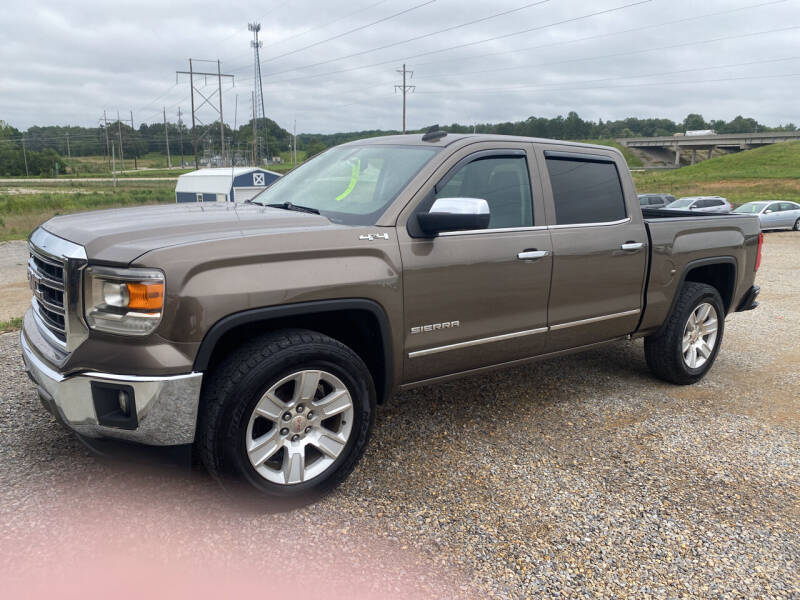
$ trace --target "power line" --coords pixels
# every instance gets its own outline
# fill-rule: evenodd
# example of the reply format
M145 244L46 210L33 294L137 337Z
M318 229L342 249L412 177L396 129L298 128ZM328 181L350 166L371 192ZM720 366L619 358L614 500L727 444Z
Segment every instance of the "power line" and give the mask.
M721 15L785 2L788 0L773 0L766 2L716 12L633 28L595 35L581 38L526 47L518 49L487 53L470 56L465 60L472 60L483 57L504 55L531 50L553 47L619 35L667 26ZM327 77L360 70L384 66L461 47L460 45L429 52L425 52L364 65L331 71L283 79L275 81L268 81L266 85L276 85L323 77ZM415 67L456 62L462 62L466 59L446 59L448 60L431 61L413 64Z
M520 66L502 67L472 71L467 71L449 74L445 73L434 73L419 78L424 79L439 79L497 72L522 69L529 69L533 67L550 66L595 60L622 57L664 50L712 43L761 35L798 29L800 25L776 29L728 36L657 47L650 47L642 50L626 51L611 54L567 59L561 61L529 64Z
M652 2L654 0L637 0L639 1L591 13L514 32L461 44L445 48L421 53L408 58L411 58L444 52L450 50L481 44L545 29L552 27L614 12ZM403 41L385 45L307 65L278 71L268 74L269 77L285 73L301 70L332 63L396 46L416 40L419 36ZM446 30L436 31L425 35L434 35Z
M427 0L427 1L407 9L397 12L393 14L341 33L294 50L278 55L271 57L263 62L271 62L317 46L330 41L336 40L356 32L366 29L375 25L403 15L434 3L438 0ZM550 0L541 0L545 2Z
M785 58L769 59L739 63L733 63L685 69L644 74L616 76L598 79L576 81L575 84L593 84L619 80L658 77L708 70L738 67L769 63L783 62L800 59L800 57L783 57ZM556 86L529 86L525 85L506 88L459 88L455 91L451 88L444 90L435 90L419 93L427 95L435 95L447 93L465 93L476 94L489 93L493 94L500 93L513 93L534 90L552 90L577 89L574 87L564 88ZM667 85L671 82L659 82Z

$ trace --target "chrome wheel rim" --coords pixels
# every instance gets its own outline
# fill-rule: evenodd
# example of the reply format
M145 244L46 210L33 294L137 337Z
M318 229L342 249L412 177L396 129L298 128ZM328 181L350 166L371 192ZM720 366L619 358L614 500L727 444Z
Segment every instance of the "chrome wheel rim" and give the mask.
M322 474L333 464L345 448L352 430L354 411L352 396L346 385L332 373L319 370L302 370L282 378L265 392L256 404L251 414L245 434L245 449L250 463L259 475L273 483L287 485L302 483Z
M683 360L688 367L694 369L702 367L710 358L716 345L718 328L718 315L714 306L709 303L702 303L691 312L684 329L682 345Z

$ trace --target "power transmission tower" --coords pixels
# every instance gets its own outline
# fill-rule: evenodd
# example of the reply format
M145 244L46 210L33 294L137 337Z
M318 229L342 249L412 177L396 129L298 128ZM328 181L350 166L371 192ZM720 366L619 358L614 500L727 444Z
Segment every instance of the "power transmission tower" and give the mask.
M120 146L120 154L121 170L124 170L124 152L122 138L121 122L119 112L117 109L117 117L118 131Z
M259 50L262 46L262 42L259 41L258 36L261 27L260 23L248 23L248 30L253 32L254 39L251 42L251 46L254 50L254 92L255 96L254 107L254 137L257 137L257 129L256 122L260 117L263 121L264 137L264 153L269 164L268 130L265 112L265 108L260 63L260 55ZM256 165L258 161L258 144L256 141L255 159Z
M403 64L402 69L395 72L402 74L402 85L394 85L395 91L399 89L402 91L402 133L406 134L406 96L409 91L413 92L417 86L413 85L407 85L407 76L413 79L413 71L408 71L405 64Z
M197 113L203 106L208 105L219 114L221 142L221 158L224 163L224 125L222 109L222 78L229 78L233 83L234 75L221 73L221 64L219 60L214 61L189 58L189 71L176 71L176 82L178 76L182 74L189 75L192 119L192 129L195 163L195 167L199 170L198 143L210 132L211 128L206 128L205 132L198 138L196 126L198 122L202 125L207 125L198 118ZM195 84L195 77L202 77L207 82L208 77L217 77L218 89L206 96ZM212 72L195 71L193 67L193 61L204 62L216 62L218 69L216 73ZM216 108L212 102L215 94L218 95L219 104ZM204 100L200 103L195 105L195 93Z
M164 106L163 108L163 114L165 133L166 150L168 162L168 168L172 168L171 162L169 142L168 132L168 128L166 118L166 111Z
M108 133L108 124L105 109L103 115L104 128L106 147L106 152L107 166L111 166L109 164L111 157Z

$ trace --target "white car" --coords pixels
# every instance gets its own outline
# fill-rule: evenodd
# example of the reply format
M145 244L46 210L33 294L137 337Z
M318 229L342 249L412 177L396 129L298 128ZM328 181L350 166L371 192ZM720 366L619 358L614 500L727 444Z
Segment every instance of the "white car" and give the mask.
M686 210L715 213L728 213L732 211L732 206L725 198L718 196L697 196L693 197L684 197L674 201L664 207L667 210Z
M732 212L743 214L758 214L762 230L773 229L787 229L800 231L800 204L789 201L757 201L745 203L737 208Z

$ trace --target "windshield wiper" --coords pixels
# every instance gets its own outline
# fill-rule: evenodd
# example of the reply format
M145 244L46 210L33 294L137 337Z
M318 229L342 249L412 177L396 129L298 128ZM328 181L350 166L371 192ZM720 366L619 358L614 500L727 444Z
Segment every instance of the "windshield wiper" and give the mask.
M315 214L320 214L319 210L312 207L308 207L291 203L287 201L287 202L271 204L266 204L265 206L282 209L308 213Z

